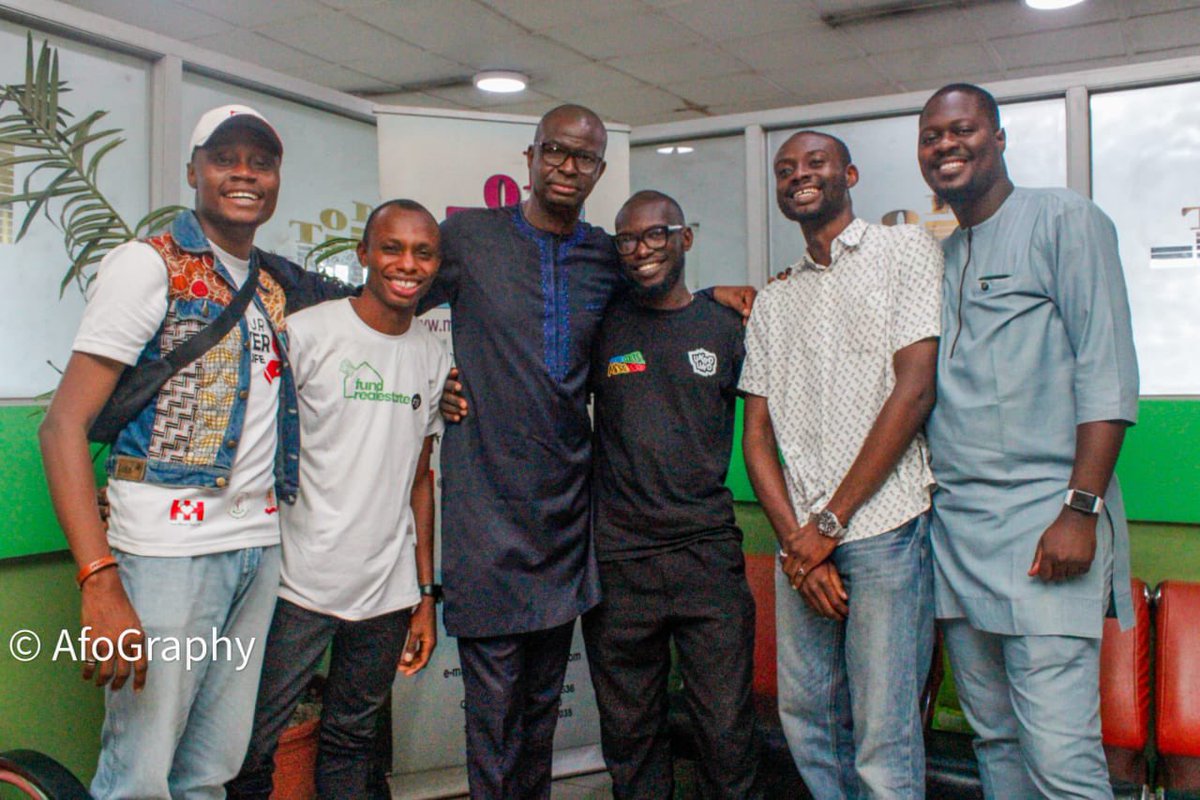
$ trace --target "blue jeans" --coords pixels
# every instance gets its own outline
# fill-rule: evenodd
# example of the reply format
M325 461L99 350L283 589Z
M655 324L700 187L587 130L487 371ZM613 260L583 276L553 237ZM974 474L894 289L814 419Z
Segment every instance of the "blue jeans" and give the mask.
M177 658L160 643L153 649L144 690L136 695L129 685L118 691L106 690L106 709L99 762L90 792L99 800L128 797L191 800L225 797L224 784L237 773L246 752L266 637L279 585L280 547L274 546L192 557L145 557L116 552L121 580L147 636L184 641L193 636L211 646L214 636L230 639L230 651L189 664L181 652Z
M273 791L274 757L282 734L328 648L332 645L328 675L323 698L315 781L317 797L344 800L369 797L377 714L387 700L408 633L411 611L405 609L354 622L312 611L282 599L278 602L270 629L248 753L238 777L225 787L231 800L268 800Z
M985 797L1024 800L1039 798L1087 798L1091 800L1109 800L1113 797L1101 735L1099 683L1100 639L1049 635L1025 636L1003 635L976 630L964 619L949 619L941 623L961 706L977 737L974 743Z
M794 762L816 800L924 798L924 751L919 699L930 664L933 639L932 571L927 512L891 532L837 546L832 558L849 596L849 614L843 623L826 619L811 609L777 566L776 578L776 612L780 717Z

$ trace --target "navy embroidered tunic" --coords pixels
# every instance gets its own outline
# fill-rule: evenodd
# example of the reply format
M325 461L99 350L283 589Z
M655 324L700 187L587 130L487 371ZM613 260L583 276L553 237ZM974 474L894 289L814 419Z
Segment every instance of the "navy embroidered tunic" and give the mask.
M470 412L461 424L447 424L442 447L442 579L445 591L445 627L453 636L486 637L542 630L568 622L600 601L599 582L588 529L591 426L586 403L590 347L605 309L622 282L614 246L605 231L580 221L569 236L557 236L532 228L517 207L461 211L441 224L443 263L432 290L421 303L422 310L448 301L453 315L453 346Z

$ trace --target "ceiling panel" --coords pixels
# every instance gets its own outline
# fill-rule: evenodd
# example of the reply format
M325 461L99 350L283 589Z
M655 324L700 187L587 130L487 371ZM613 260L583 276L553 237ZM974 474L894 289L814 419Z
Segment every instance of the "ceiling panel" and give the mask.
M286 21L291 18L320 12L328 8L316 0L289 0L285 2L271 3L246 2L246 0L180 0L183 4L212 16L243 27L254 27L270 23ZM155 1L154 6L162 5Z
M606 0L599 2L592 0L555 0L551 2L544 0L484 0L488 6L518 24L532 31L541 31L557 27L573 27L582 23L618 17L636 17L645 10L645 5L637 0Z
M612 59L607 63L623 72L652 83L671 83L745 72L750 68L736 58L713 48L688 47L680 49L655 51Z
M765 72L792 69L816 63L839 61L864 55L864 51L846 34L820 25L783 33L743 39L723 43L722 48L754 69Z
M404 76L406 84L410 85L445 79L470 77L471 69L457 63L398 41L380 54L368 57L361 51L354 51L345 55L341 61L343 65L384 81L394 87L403 85L396 80L396 76Z
M1059 64L1090 59L1099 59L1125 55L1125 47L1119 23L1112 22L1078 28L1055 30L996 40L992 43L1007 69L1020 69L1032 66Z
M962 1L962 7L912 13L885 13L831 28L820 15L896 5L888 0L273 0L65 0L71 5L333 88L402 97L437 107L519 109L526 114L567 99L591 103L607 118L637 124L929 88L952 80L992 81L1200 54L1200 0L1088 0L1073 9L1037 13L1016 0ZM531 76L530 94L504 97L484 95L467 84L472 73L483 68L516 69ZM437 89L427 84L459 79L463 84Z
M173 0L73 0L70 4L134 26L141 27L186 41L201 37L233 30L232 24Z
M385 51L397 44L396 38L357 19L330 10L297 18L284 23L275 23L263 26L256 30L264 36L310 53L330 62L335 62L349 54L359 52Z
M680 96L694 103L705 106L733 104L744 98L753 99L764 99L787 94L786 90L774 82L755 74L744 73L719 78L680 83L673 85L673 90Z
M550 36L591 57L603 59L661 49L681 47L702 42L702 36L688 28L658 14L648 10L644 14L634 17L624 17L562 28L556 28L546 32Z
M1137 18L1129 21L1126 26L1131 47L1138 52L1146 52L1186 46L1200 43L1200 8Z
M323 66L329 66L328 62L302 51L269 39L255 32L243 28L198 38L192 41L198 46L288 74L296 74L300 70L314 71Z
M797 96L802 103L823 102L848 97L865 97L896 92L900 88L893 84L870 64L860 59L840 62L828 62L792 70L766 72L766 76L785 90Z
M538 88L555 97L571 97L603 90L626 88L644 85L642 80L605 64L592 62L550 71L536 80Z
M931 51L972 39L965 21L965 14L958 9L948 9L935 13L913 14L889 19L843 26L841 30L867 53L882 53L928 47Z
M389 32L395 36L432 52L453 57L470 57L476 52L486 48L492 40L510 40L522 36L526 30L475 0L407 0L400 2L393 0L378 0L374 5L352 9L349 13L365 23Z
M736 3L725 0L694 0L684 5L667 7L662 10L670 18L715 42L795 29L819 23L819 17L812 5L802 0L740 0Z

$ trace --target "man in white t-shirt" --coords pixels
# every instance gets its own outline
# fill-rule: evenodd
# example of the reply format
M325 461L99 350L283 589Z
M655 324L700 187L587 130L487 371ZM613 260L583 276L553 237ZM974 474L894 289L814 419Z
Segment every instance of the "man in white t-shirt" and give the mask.
M227 786L229 798L270 798L274 755L280 736L330 644L332 648L324 694L315 782L318 796L341 799L368 797L376 714L383 704L397 668L408 676L424 668L436 643L433 573L433 480L429 461L433 440L443 429L437 403L451 363L446 348L423 327L412 325L417 301L427 291L440 264L439 228L431 213L414 201L394 200L377 207L367 222L357 256L368 272L362 296L322 303L289 317L290 354L298 393L302 441L299 497L294 507L284 509L282 583L267 646L249 753L239 776Z
M47 478L58 518L78 564L86 647L82 676L108 688L99 764L91 790L95 797L213 798L236 772L245 752L266 634L277 592L280 563L277 495L289 502L294 495L297 449L294 388L286 355L283 287L258 266L267 257L252 246L256 228L272 216L279 189L282 146L278 134L257 112L244 106L225 106L203 114L192 135L188 182L196 191L195 211L178 214L167 234L119 246L102 262L65 372L40 432ZM208 351L167 380L153 400L121 430L108 458L110 517L107 535L98 513L87 432L127 367L152 361L213 323L251 274L257 274L257 289L241 320ZM194 642L206 643L200 659ZM120 691L132 675L132 690Z

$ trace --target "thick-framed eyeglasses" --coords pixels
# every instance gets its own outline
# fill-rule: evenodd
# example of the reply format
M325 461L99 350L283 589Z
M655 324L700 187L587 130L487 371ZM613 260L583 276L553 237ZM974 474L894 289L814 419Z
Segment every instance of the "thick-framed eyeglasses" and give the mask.
M618 253L624 256L631 255L637 251L639 243L644 243L650 250L659 250L665 247L671 234L679 232L685 229L686 225L663 225L650 227L639 234L619 234L613 237Z
M530 146L538 149L544 162L553 167L563 166L569 156L572 160L577 171L586 175L593 175L604 161L602 157L590 152L569 149L555 142L541 142Z

